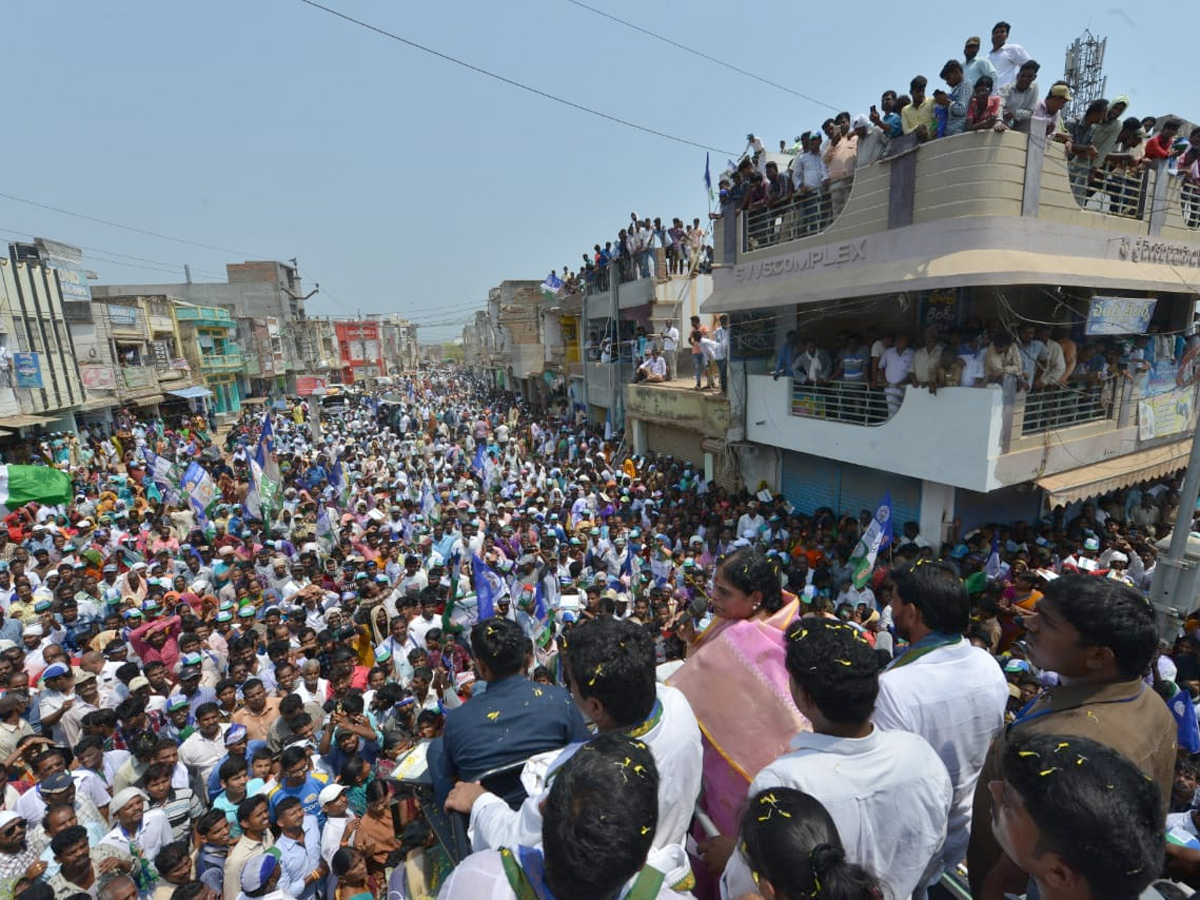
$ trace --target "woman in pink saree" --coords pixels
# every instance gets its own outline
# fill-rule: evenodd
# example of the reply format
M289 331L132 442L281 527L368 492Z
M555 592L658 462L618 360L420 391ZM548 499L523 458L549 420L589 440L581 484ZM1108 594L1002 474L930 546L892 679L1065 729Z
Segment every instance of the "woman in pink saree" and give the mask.
M687 695L705 739L702 808L722 835L735 835L751 781L762 768L787 750L793 734L812 728L792 702L785 662L787 626L799 616L799 600L781 589L779 560L747 546L721 560L714 575L711 602L715 618L708 628L693 639L688 618L678 634L690 642L686 662L667 682ZM703 877L697 895L704 896Z

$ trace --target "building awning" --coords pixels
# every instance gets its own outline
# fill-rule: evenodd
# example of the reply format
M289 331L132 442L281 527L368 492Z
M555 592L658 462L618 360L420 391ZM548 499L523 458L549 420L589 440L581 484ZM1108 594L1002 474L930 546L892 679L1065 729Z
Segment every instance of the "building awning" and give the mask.
M267 403L267 398L261 397L248 397L242 398L241 402L243 406L248 405L261 405Z
M213 395L213 392L207 388L200 386L191 386L173 390L169 390L165 393L174 396L189 399L209 397Z
M921 258L888 261L856 268L852 278L834 267L812 272L801 278L771 278L746 286L731 285L716 291L701 304L703 313L735 312L857 297L894 295L899 293L971 286L978 287L1026 284L1047 284L1094 288L1099 291L1121 290L1190 292L1196 290L1196 278L1188 279L1182 270L1173 266L1040 253L981 249Z
M0 427L9 428L19 428L50 424L58 420L57 419L48 417L29 414L20 414L18 415L0 418Z
M1087 499L1143 481L1160 478L1186 468L1192 444L1191 439L1149 449L1038 479L1037 485L1047 491L1050 507Z
M95 397L80 404L76 412L90 412L117 406L119 401L114 397Z
M133 400L132 403L137 406L148 406L158 404L165 401L165 396L161 394L157 394L146 397Z

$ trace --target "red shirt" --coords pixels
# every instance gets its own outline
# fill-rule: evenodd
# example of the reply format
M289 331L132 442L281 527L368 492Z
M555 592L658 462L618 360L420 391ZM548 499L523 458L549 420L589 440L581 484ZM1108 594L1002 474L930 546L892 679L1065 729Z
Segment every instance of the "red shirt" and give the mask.
M1144 154L1146 158L1155 159L1164 159L1170 157L1174 138L1163 140L1167 137L1163 134L1159 134L1150 139L1146 142Z

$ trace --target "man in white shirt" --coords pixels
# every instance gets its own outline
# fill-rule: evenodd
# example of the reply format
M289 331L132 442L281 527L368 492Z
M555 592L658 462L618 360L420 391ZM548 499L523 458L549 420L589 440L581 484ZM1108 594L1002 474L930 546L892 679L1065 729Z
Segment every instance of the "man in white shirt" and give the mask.
M880 358L879 369L884 381L889 417L893 416L898 410L903 400L905 383L909 380L915 354L908 345L909 341L907 334L899 333L895 337L893 346L886 348Z
M659 349L656 347L651 350L651 355L639 366L638 371L641 380L650 383L661 383L667 379L667 363L663 358Z
M789 787L809 793L824 805L836 825L848 859L877 875L883 884L885 897L908 898L940 870L945 831L954 791L945 767L925 739L909 733L878 729L870 720L879 686L878 667L874 650L855 629L841 622L805 618L797 622L790 633L786 664L792 680L792 695L800 712L812 723L813 733L802 732L792 739L791 750L762 769L750 785L749 796L774 787ZM735 836L723 836L701 846L711 869L728 859L721 882L721 896L726 900L756 893L756 883Z
M227 754L223 736L228 724L221 723L219 709L216 703L209 702L200 705L196 710L197 731L192 734L179 746L179 760L200 778L202 783L207 783L211 773Z
M507 857L494 849L473 853L460 863L438 893L441 900L514 900L518 897L541 896L531 885L540 882L555 896L679 898L692 895L678 893L671 887L692 874L682 849L675 846L669 870L651 848L662 825L661 812L655 819L656 793L662 780L672 778L672 772L660 770L646 744L619 732L607 732L591 740L559 769L544 802L544 843L512 849ZM603 859L579 850L587 840L604 847Z
M668 375L666 380L673 381L676 377L677 354L679 345L680 331L673 321L662 334L662 349L663 357L666 361Z
M1021 45L1008 42L1010 24L1001 20L994 27L991 34L992 48L988 56L997 73L994 90L998 90L1015 80L1022 65L1032 58Z
M909 642L909 649L883 672L872 721L884 731L905 731L922 736L934 748L949 773L954 793L942 859L942 870L952 869L965 858L970 830L974 790L991 741L1002 728L1010 692L1003 672L989 653L961 637L969 622L969 603L965 587L954 571L943 564L925 562L895 573L890 580L890 603L896 632Z
M701 786L703 752L699 727L690 706L680 690L655 682L655 646L647 631L633 622L599 617L576 626L571 633L571 653L566 657L565 674L573 699L583 717L595 723L599 732L621 731L648 744L660 772L658 822L648 863L662 870L670 869L682 851ZM459 782L450 793L446 807L470 814L473 850L535 845L541 841L542 809L549 791L530 796L518 811L512 811L504 801L476 784ZM547 782L575 754L581 744L568 746L547 768Z
M743 535L748 531L753 531L757 536L766 525L766 520L758 511L758 501L750 500L747 506L747 511L739 517L736 530L737 535Z
M40 719L42 726L50 728L50 735L56 744L63 746L70 746L61 723L62 716L69 711L75 703L74 684L74 676L70 666L62 662L55 662L46 668L42 676L43 689L38 697Z

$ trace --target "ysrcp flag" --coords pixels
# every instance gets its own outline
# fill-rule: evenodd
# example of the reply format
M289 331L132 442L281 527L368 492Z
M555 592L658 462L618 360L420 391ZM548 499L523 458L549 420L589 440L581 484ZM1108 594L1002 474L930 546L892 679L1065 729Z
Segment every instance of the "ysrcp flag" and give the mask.
M316 533L317 543L326 554L331 553L339 541L337 528L329 514L329 509L322 503L318 511L316 526Z
M868 527L859 541L849 561L853 575L853 582L856 588L862 588L870 578L880 549L889 545L893 535L892 529L890 492L887 492Z
M195 506L207 514L215 504L217 499L217 492L213 481L209 473L197 462L191 462L185 472L182 483L183 491L192 501Z
M0 465L0 509L4 515L30 502L35 502L52 505L68 503L72 498L72 484L70 476L60 470L44 466L12 465Z

